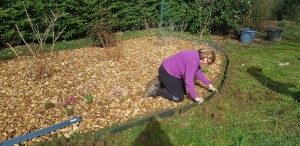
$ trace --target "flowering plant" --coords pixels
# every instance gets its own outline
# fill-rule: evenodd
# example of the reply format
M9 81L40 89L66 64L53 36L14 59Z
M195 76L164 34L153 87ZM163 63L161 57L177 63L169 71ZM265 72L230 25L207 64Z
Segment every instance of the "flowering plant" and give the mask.
M74 114L74 110L76 101L76 98L75 97L71 97L67 98L68 99L62 97L58 97L57 100L59 106L63 106L66 111L68 116L70 116Z

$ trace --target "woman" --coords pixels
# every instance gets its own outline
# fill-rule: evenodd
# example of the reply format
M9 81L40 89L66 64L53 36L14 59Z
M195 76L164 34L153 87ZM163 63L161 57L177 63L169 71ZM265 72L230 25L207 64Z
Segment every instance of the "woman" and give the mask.
M202 50L185 50L177 53L163 60L162 64L159 68L158 74L158 79L155 84L152 84L145 93L144 97L153 96L151 97L161 96L169 100L176 102L181 102L184 98L186 91L186 87L188 90L190 95L194 100L200 104L205 100L196 93L194 82L194 77L195 77L210 88L212 91L216 92L218 91L205 76L201 70L201 65L208 65L212 64L215 60L215 51L208 49L204 49Z

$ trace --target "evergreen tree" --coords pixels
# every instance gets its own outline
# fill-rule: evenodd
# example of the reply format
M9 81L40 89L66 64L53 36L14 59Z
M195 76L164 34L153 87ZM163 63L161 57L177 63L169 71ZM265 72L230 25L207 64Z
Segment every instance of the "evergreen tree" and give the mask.
M1 4L0 12L0 16L1 22L0 29L1 35L0 33L0 38L2 41L2 43L10 43L14 42L19 43L21 39L18 34L17 32L16 25L19 28L25 40L33 40L34 38L32 31L32 29L25 13L25 7L28 11L28 14L30 17L33 24L37 24L43 20L44 18L42 17L44 13L43 12L44 6L41 0L25 1L18 0L12 3L8 0L7 0ZM46 24L39 24L39 28L43 28Z

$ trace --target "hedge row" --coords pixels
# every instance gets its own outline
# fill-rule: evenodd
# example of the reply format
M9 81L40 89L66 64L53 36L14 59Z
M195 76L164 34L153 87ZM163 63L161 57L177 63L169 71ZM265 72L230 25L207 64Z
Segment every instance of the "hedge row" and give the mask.
M233 30L243 25L243 16L248 14L251 18L256 16L251 14L251 7L256 7L258 0L121 0L123 1L115 0L53 0L1 0L0 7L0 38L2 45L6 42L20 42L20 38L17 33L16 29L16 25L19 27L25 39L29 41L33 41L34 37L26 16L24 6L28 11L28 13L34 24L38 25L41 31L47 26L46 20L51 15L51 11L61 16L56 25L56 31L67 26L64 32L61 36L62 39L72 39L85 37L88 33L94 22L105 17L110 17L114 31L138 30L156 27L165 23L172 23L176 25L186 24L186 30L195 33L199 32L203 23L210 16L209 23L207 32L215 32L228 34ZM299 0L269 0L278 11L273 11L270 16L276 19L295 19L299 18ZM268 3L268 8L272 4Z

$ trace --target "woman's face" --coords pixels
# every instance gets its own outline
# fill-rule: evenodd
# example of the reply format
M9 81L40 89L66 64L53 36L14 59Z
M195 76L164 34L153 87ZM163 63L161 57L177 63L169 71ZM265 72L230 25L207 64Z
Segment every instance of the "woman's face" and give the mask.
M205 57L206 58L201 59L200 61L201 65L205 65L206 66L212 62L211 59L209 59Z

